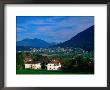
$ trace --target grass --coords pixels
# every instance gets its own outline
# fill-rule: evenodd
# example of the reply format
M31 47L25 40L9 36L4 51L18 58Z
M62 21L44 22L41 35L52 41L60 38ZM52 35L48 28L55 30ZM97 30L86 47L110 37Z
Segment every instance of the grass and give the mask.
M60 71L46 70L39 70L25 69L17 69L16 72L16 74L94 74L91 72L68 72Z

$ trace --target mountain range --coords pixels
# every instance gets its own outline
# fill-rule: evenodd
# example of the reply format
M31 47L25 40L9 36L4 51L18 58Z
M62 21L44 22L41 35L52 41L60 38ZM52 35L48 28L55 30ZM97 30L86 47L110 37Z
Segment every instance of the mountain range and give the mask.
M25 39L21 41L19 41L17 42L17 46L24 46L31 47L42 48L46 48L50 46L51 44L45 41L40 39L35 38L33 39Z
M49 43L43 40L35 38L33 39L25 39L21 41L17 41L16 43L18 49L19 46L19 48L22 47L26 47L24 48L28 47L43 48L51 47L49 48L58 47L71 47L78 48L82 48L86 50L94 50L94 25L81 32L76 35L70 39L62 43L58 44L57 44L53 41L55 43Z

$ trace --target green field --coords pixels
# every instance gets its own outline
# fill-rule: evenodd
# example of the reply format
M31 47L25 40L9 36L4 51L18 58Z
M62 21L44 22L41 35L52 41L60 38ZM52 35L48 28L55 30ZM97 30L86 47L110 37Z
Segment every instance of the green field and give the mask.
M68 72L60 71L46 70L39 70L25 69L17 69L16 72L16 74L94 74L90 72Z

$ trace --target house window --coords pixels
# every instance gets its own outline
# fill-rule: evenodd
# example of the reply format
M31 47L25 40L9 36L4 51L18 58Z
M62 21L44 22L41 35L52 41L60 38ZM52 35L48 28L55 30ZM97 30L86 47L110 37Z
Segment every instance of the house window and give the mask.
M32 69L32 64L31 67Z
M51 71L51 68L50 69Z
M50 64L50 66L51 66L51 65Z

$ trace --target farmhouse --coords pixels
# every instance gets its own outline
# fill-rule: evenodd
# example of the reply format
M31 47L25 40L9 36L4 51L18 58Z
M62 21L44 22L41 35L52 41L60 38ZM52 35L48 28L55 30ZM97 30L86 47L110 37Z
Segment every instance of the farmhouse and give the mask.
M30 57L26 57L24 60L25 68L34 69L41 69L41 63L39 62L33 62L33 61Z
M46 65L47 66L47 70L60 70L61 68L61 64L59 60L54 60L56 59L52 60L51 62Z

